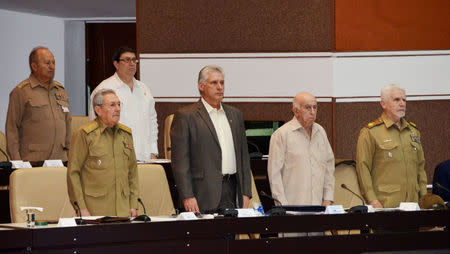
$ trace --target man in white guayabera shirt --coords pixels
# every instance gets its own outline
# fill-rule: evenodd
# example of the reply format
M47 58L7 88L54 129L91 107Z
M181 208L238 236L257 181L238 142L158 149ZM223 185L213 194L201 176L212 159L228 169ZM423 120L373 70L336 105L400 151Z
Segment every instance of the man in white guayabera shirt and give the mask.
M136 57L136 53L133 49L126 47L122 47L117 50L113 56L113 63L116 69L115 74L107 79L101 82L92 93L89 114L91 120L95 119L95 114L92 105L92 100L96 93L101 89L111 89L115 91L121 103L121 112L120 123L121 123L131 128L133 137L133 141L137 160L145 161L153 158L157 158L158 152L157 142L158 134L157 114L155 110L155 101L148 86L140 81L134 78L137 68L136 68L139 61Z

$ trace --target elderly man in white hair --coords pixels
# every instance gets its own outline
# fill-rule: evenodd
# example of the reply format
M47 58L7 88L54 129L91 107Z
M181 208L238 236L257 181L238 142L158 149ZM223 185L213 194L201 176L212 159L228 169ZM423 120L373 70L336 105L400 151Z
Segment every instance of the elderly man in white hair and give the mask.
M283 205L321 205L326 206L332 204L334 195L334 155L328 140L326 132L319 124L315 123L317 112L317 102L314 96L305 92L301 92L294 97L292 110L294 115L293 119L275 131L271 137L269 150L268 173L271 188L272 196L278 200Z
M405 90L401 87L397 85L387 85L382 89L380 102L383 112L379 118L367 124L361 131L358 139L356 159L357 161L357 173L362 193L368 203L376 208L389 207L398 207L400 202L418 202L420 197L427 193L426 187L427 177L424 168L425 161L420 136L420 132L415 124L404 119L406 111L406 99Z

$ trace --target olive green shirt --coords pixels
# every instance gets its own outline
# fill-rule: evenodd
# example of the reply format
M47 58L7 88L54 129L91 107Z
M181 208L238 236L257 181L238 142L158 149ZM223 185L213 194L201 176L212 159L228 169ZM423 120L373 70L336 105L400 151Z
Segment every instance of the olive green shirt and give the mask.
M370 123L362 129L358 138L356 159L357 165L357 172L362 194L368 202L378 200L385 207L398 207L400 202L418 202L419 198L427 193L426 187L427 177L424 169L425 159L418 129L411 123L402 118L400 129L384 112L380 118Z
M51 82L48 89L44 86L31 74L28 78L15 87L10 94L6 125L7 150L12 160L20 160L36 162L51 159L59 159L63 161L67 161L67 152L69 148L71 131L71 116L69 108L68 96L63 85L55 81Z
M118 124L111 128L105 126L101 120L95 119L82 127L74 133L71 143L68 166L68 192L72 206L76 200L80 208L87 208L91 215L118 216L125 217L129 216L130 209L133 208L137 209L139 195L137 165L133 144L131 129L123 125Z

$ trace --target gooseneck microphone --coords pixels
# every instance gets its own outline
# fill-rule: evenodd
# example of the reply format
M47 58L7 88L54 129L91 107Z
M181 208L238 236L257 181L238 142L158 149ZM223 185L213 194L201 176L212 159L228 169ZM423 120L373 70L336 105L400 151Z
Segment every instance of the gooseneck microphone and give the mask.
M362 201L362 205L358 206L351 207L348 211L350 213L367 213L368 209L366 205L365 204L364 200L361 196L357 194L348 187L343 183L341 186L342 188L347 190L352 193L352 194L356 196Z
M437 181L435 185L439 188L449 193L450 193L450 190L442 185L438 182Z
M78 214L79 212L79 217L81 218L77 219L76 220L77 225L82 225L87 223L83 220L81 210L79 205L77 201L75 201L73 202L77 209Z
M269 210L268 212L271 216L278 215L278 216L282 215L286 215L286 209L284 208L283 207L282 203L277 199L267 194L263 191L260 191L260 195L264 197L268 198L279 203L279 206L276 206Z
M143 208L144 212L144 214L142 215L140 215L134 218L133 220L140 221L145 221L143 222L151 221L150 217L147 216L146 209L141 199L139 198L137 198L138 201Z

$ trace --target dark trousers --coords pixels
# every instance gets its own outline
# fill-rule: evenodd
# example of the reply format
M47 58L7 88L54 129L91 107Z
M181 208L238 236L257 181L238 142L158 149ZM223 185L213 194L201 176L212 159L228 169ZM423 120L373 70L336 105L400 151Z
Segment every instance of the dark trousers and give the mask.
M236 201L237 185L236 174L231 174L233 175L224 175L223 179L222 180L222 186L221 199L219 204L218 209L233 208L237 208Z

